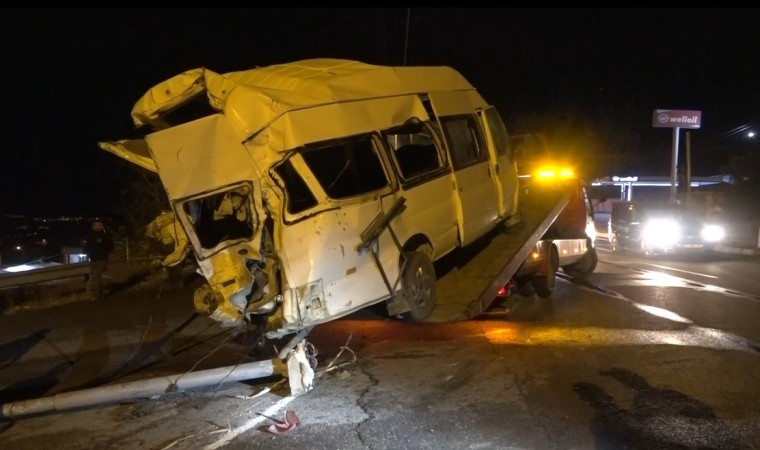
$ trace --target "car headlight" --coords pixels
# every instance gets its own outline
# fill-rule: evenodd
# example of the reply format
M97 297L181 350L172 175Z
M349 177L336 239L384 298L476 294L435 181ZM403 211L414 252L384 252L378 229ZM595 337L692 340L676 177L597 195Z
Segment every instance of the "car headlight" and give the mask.
M681 232L679 224L675 220L663 219L655 219L647 223L642 230L642 239L648 242L651 247L660 247L667 248L675 246L680 238Z
M721 241L725 238L726 234L725 228L720 225L710 224L703 227L701 231L701 236L704 241L709 242L717 242Z

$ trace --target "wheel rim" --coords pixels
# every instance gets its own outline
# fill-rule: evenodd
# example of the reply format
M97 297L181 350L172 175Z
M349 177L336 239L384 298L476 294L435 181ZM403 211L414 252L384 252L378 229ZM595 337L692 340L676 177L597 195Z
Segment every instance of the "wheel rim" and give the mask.
M410 297L409 301L415 305L420 306L424 306L430 297L430 277L421 266L416 267L414 272L413 281L410 286Z
M431 314L435 304L435 284L436 282L435 271L432 263L426 255L420 252L411 252L408 257L408 266L403 277L403 287L405 296L411 311L409 314L412 318L419 321L424 320Z

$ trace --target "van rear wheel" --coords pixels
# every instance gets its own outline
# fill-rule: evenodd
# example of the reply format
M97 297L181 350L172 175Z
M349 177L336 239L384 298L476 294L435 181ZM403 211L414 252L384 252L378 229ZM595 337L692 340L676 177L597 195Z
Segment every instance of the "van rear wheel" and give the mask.
M402 275L402 291L411 309L406 315L414 321L422 321L428 318L431 314L435 306L436 298L436 277L434 267L429 257L424 253L417 251L405 252L406 262Z

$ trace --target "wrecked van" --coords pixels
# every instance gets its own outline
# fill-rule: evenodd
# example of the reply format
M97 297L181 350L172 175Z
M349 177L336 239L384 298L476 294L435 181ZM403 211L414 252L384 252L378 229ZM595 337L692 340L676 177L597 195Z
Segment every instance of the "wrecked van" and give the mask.
M135 104L131 114L136 125L152 127L143 139L99 143L101 148L159 175L173 209L151 225L169 234L176 250L163 261L167 265L177 264L191 252L208 283L195 292L194 307L224 324L235 325L249 322L266 324L267 337L280 337L385 301L390 314L425 320L436 306L434 262L458 247L466 246L500 224L519 221L517 172L505 127L498 113L458 71L448 67L388 67L335 59L314 59L223 74L203 68L186 71L151 88ZM210 108L198 115L186 114L178 121L170 121L180 110L197 111L199 102Z

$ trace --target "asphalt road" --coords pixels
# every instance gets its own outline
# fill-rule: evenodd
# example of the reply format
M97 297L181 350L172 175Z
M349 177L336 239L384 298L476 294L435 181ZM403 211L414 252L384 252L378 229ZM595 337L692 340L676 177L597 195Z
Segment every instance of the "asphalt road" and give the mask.
M600 250L600 265L586 285L561 277L552 299L514 297L482 318L447 324L417 324L386 318L377 307L316 327L308 337L318 373L313 390L294 398L276 377L216 385L157 397L7 419L1 424L0 448L21 449L252 449L709 449L760 449L760 328L760 302L752 285L711 272L710 262L679 262L638 260L635 256L619 257ZM278 350L268 345L260 348L253 336L239 330L221 329L207 318L193 315L189 290L145 283L115 294L103 302L76 302L39 310L22 310L0 317L0 396L4 404L74 390L234 364L261 359ZM293 410L299 424L280 435L268 428L285 419L287 410ZM723 261L749 272L757 269L756 258ZM705 278L684 271L719 277Z

